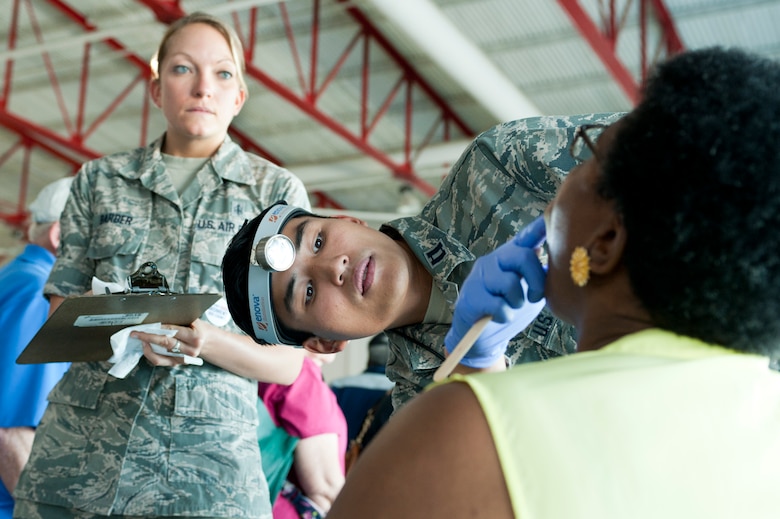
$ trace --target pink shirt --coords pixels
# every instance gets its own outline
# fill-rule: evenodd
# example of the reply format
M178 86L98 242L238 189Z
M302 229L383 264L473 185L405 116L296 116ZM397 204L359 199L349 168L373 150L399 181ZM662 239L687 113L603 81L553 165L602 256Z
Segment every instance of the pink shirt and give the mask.
M304 358L302 369L297 379L289 386L265 383L259 383L258 392L276 425L285 429L289 434L302 438L306 438L328 433L337 433L340 453L346 453L347 443L347 423L333 392L323 379L319 366L309 358ZM282 498L277 498L273 509L274 519L290 517L298 517L291 505ZM293 466L289 478L291 482L296 483ZM342 473L345 469L343 455L339 457Z

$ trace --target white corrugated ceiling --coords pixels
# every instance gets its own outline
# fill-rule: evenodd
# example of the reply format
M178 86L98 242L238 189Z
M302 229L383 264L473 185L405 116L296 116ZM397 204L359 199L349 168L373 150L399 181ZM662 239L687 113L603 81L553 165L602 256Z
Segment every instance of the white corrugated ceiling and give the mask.
M613 54L635 80L640 77L639 0L617 0L612 14L606 9L610 2L593 0L418 0L409 2L313 0L267 1L159 0L0 0L3 76L0 111L0 212L7 216L19 211L19 201L29 200L43 184L71 171L87 150L100 155L122 150L158 136L165 123L153 105L148 107L147 133L141 132L145 102L145 81L135 60L148 61L166 27L154 13L209 11L237 25L245 42L250 41L251 20L256 20L252 65L259 74L250 77L250 99L234 124L235 129L304 179L316 204L325 201L355 212L377 212L380 219L396 211L404 173L420 179L414 195L423 202L467 142L475 134L500 121L528 114L513 112L516 96L524 96L539 113L554 114L629 110L633 101L563 7L568 3L582 8L596 28L615 16L619 29ZM780 0L658 0L645 3L665 5L685 49L719 44L740 46L777 59L780 55ZM317 34L317 81L320 85L354 37L367 27L376 33L358 43L317 101L314 116L270 89L260 76L301 97L311 79L312 35ZM361 134L361 76L369 77L367 122L382 114L369 136L356 146ZM412 75L413 120L407 127L404 89L387 103L387 95L404 75ZM514 92L487 95L486 70L494 70ZM452 124L447 143L444 130L435 124L444 111L463 121L463 130ZM662 25L654 21L646 27L652 61ZM394 175L388 163L405 164L411 167ZM363 41L368 41L370 69L364 67ZM411 135L411 155L405 152L405 136ZM91 42L87 68L84 44ZM432 49L444 43L443 54ZM312 24L315 11L320 23Z

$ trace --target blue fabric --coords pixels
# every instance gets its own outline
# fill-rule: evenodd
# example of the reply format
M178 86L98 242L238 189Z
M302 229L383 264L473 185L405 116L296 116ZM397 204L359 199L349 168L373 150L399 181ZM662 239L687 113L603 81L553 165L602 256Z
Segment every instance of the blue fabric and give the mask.
M376 373L384 375L386 374L386 366L384 365L375 365L373 366L368 366L365 371L365 373Z
M46 407L48 393L69 367L69 363L18 365L15 360L47 319L50 304L41 292L55 260L55 256L42 247L33 244L27 245L22 253L0 270L0 329L2 333L0 340L0 418L0 427L6 428L24 426L37 427ZM13 507L13 500L4 485L0 485L0 519L10 518Z
M331 387L346 418L348 427L348 441L354 440L359 432L368 410L376 404L393 385L391 381L383 373L376 373L375 368L369 368L362 374L333 381Z

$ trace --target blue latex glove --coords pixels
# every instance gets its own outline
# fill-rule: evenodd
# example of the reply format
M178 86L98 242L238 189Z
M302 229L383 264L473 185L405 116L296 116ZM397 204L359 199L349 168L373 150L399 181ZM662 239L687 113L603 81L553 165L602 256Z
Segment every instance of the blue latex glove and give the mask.
M509 340L526 328L538 316L545 304L544 295L545 271L534 250L544 242L546 234L543 217L539 217L509 241L490 253L477 259L472 270L462 285L456 305L451 328L445 338L445 346L448 354L452 352L465 334L482 317L489 315L493 318L460 363L471 368L485 368L493 365L505 352Z

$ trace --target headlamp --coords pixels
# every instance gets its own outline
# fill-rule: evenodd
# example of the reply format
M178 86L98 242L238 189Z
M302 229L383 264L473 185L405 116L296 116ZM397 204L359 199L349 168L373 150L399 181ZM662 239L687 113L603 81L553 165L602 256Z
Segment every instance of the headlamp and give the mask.
M261 238L253 248L250 257L250 263L258 265L269 271L282 272L290 268L294 262L295 258L295 249L291 239L282 234L276 234L265 238Z
M279 203L268 208L262 216L254 237L249 259L248 280L249 309L255 337L269 344L299 345L296 341L288 336L278 324L273 308L271 293L271 273L287 271L293 265L295 258L295 248L291 239L280 233L285 224L295 216L312 215L307 210Z

